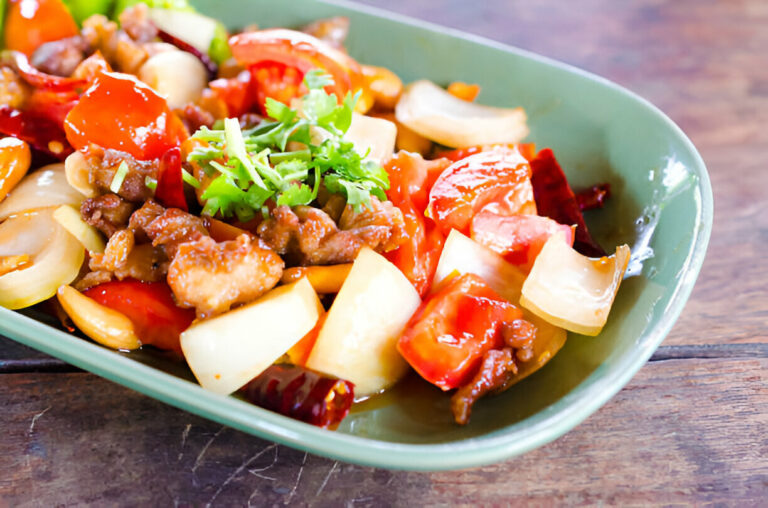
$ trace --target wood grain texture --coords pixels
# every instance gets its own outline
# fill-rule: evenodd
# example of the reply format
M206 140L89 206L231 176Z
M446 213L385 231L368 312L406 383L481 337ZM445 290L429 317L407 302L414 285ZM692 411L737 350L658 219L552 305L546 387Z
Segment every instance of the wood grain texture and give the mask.
M584 423L555 442L505 463L461 472L427 474L384 471L339 463L266 442L177 410L85 373L0 374L3 434L0 438L0 505L159 505L182 504L247 505L399 505L709 504L764 506L768 495L768 295L768 212L768 4L763 0L582 0L578 2L501 0L424 2L367 0L363 2L485 36L581 67L615 81L655 103L683 128L700 151L709 169L715 200L715 221L707 258L688 305L654 360L620 393ZM46 357L0 339L0 361L36 361Z
M168 505L175 504L255 505L296 504L386 506L460 504L465 506L500 503L573 504L716 503L722 501L758 505L768 492L768 377L768 358L749 360L717 359L656 362L643 369L626 389L574 431L541 449L496 465L466 471L425 474L387 471L343 464L267 442L191 415L88 374L12 374L0 376L4 417L0 456L0 500L15 505L32 499L37 505L72 504Z

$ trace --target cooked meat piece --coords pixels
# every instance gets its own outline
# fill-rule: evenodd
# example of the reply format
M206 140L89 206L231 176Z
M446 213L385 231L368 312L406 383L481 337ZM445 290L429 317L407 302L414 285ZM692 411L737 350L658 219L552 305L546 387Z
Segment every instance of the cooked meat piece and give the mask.
M227 311L234 305L254 300L276 285L280 279L284 264L279 256L248 235L241 235L235 240L218 243L206 236L194 241L179 245L177 252L170 265L167 279L179 306L195 308L199 317L206 317Z
M144 230L154 246L162 246L170 259L173 259L179 246L184 243L196 241L202 237L209 236L202 219L176 208L168 208L162 214L146 225Z
M334 221L322 210L308 206L298 206L293 209L286 206L281 206L274 209L271 217L260 224L257 230L258 234L269 247L285 257L290 264L313 265L351 262L364 243L353 234L340 232Z
M135 245L135 241L133 233L129 230L125 229L121 229L111 236L107 243L103 254L93 254L91 258L91 262L103 270L114 271L125 265L131 252Z
M181 120L188 132L193 133L203 126L211 128L217 119L214 116L211 112L207 111L198 105L190 103L183 107L175 109L174 112Z
M131 215L128 227L136 236L137 241L144 242L151 241L154 246L162 246L170 259L172 259L179 244L196 240L203 236L209 235L202 219L186 212L174 208L166 209L150 199Z
M378 251L387 252L396 248L407 239L403 215L401 211L389 201L381 201L372 195L370 204L370 208L364 207L358 212L354 212L352 205L347 205L339 220L339 228L354 233L368 245Z
M98 271L91 271L87 273L80 279L73 283L73 287L79 291L84 291L88 289L113 280L113 273L108 271L96 270Z
M154 247L150 244L134 245L134 237L130 230L125 229L117 232L111 237L103 254L94 254L89 261L89 267L91 271L75 284L76 289L81 290L115 279L122 280L128 278L149 282L164 280L168 270L168 259L163 249Z
M18 75L14 70L8 67L0 67L0 104L8 105L12 108L21 109L24 105L30 94L30 88Z
M490 350L484 354L480 368L471 381L457 390L451 398L451 407L456 423L463 425L469 422L472 407L475 402L486 394L502 392L511 386L513 380L518 371L517 364L530 360L533 356L533 345L536 335L536 326L522 318L508 323L504 323L501 328L501 333L506 346L497 350Z
M118 192L119 196L129 201L136 202L141 202L153 197L154 192L146 186L146 177L156 180L158 173L158 161L139 161L126 152L110 149L104 149L95 145L90 145L84 153L89 170L89 183L103 192L109 192L111 184L118 168L123 161L128 165L128 171Z
M451 398L451 407L456 423L464 425L469 422L472 407L475 402L483 396L508 383L511 377L518 372L511 347L498 350L489 350L484 354L480 369L469 383L459 388Z
M158 29L149 18L149 7L141 2L131 7L125 9L119 16L120 27L135 41L139 43L144 43L152 41L157 37Z
M507 346L515 349L515 356L518 361L523 362L530 360L533 356L533 343L536 337L536 326L532 323L523 319L519 319L510 323L506 323L501 327L502 335Z
M139 242L143 243L150 241L146 231L147 226L153 221L159 217L165 212L165 208L152 200L148 200L137 210L130 216L128 227L134 234Z
M341 194L330 194L322 205L322 210L332 218L336 222L338 222L344 212L346 205L346 199Z
M334 17L316 20L302 28L302 31L320 39L339 49L343 49L349 30L350 22L349 18L341 16Z
M124 200L114 193L109 193L93 198L86 199L82 204L80 209L81 215L86 223L97 228L109 238L118 230L127 227L131 215L136 206Z
M322 210L308 206L298 206L292 209L286 206L277 207L273 211L271 217L260 224L258 228L258 234L270 248L285 256L289 264L312 265L338 264L352 262L361 248L366 245L379 252L383 252L393 249L405 239L402 213L390 203L382 203L373 196L371 200L372 210L364 209L356 214L350 207L343 212L340 222L343 226L339 228L330 216Z
M32 55L30 61L32 65L44 72L55 75L68 77L72 75L77 67L85 59L85 52L88 48L87 42L79 35L45 43L39 46Z
M87 43L91 52L99 50L114 69L121 72L135 74L148 57L148 53L143 48L141 44L135 41L124 31L119 29L117 23L108 20L104 15L93 15L84 21L81 35Z

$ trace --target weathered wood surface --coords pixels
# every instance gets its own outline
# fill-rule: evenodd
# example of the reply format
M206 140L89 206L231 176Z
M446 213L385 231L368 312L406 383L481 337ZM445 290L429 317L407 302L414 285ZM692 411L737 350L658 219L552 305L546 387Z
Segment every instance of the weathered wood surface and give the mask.
M422 2L369 0L364 2L479 34L567 62L614 80L654 102L686 131L703 155L712 179L716 210L710 250L690 302L664 344L626 389L575 430L541 449L497 465L460 472L427 474L383 471L338 463L260 440L172 408L85 373L59 372L67 367L0 338L0 405L3 411L0 445L0 505L167 505L174 504L256 505L317 503L321 505L558 504L620 504L719 503L760 506L768 499L768 295L768 261L768 170L768 4L763 0L584 0L574 3L549 0L526 2L503 0Z
M508 462L469 471L426 474L385 471L339 463L264 441L191 415L87 374L9 374L0 376L0 391L3 395L3 437L0 442L0 496L13 505L23 502L45 506L59 504L201 505L210 502L223 506L249 504L260 506L286 503L327 505L413 505L527 503L631 504L736 501L757 506L768 490L768 358L743 359L674 360L651 362L633 381L598 413L556 442Z

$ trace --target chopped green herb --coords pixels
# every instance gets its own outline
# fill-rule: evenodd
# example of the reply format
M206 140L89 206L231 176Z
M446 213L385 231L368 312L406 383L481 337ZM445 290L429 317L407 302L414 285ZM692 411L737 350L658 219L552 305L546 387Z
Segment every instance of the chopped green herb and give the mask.
M329 192L342 194L355 209L370 205L370 195L386 200L385 190L389 188L388 175L382 167L355 152L353 144L343 138L351 123L353 111L359 95L348 94L340 105L336 96L326 93L323 88L334 83L328 74L319 70L312 70L305 75L304 81L309 91L302 99L300 109L294 109L272 99L266 100L266 110L270 119L253 128L242 130L237 119L227 119L213 129L203 127L194 134L194 138L207 142L208 146L194 148L186 160L199 164L211 180L201 197L204 202L203 213L213 215L220 212L224 217L236 216L241 220L247 220L259 212L264 213L266 201L272 200L279 205L295 206L308 204L316 199L322 181ZM184 173L184 180L191 185L200 184L191 175ZM290 142L302 144L305 148L285 151Z
M112 181L110 185L110 191L116 194L118 193L120 189L129 170L129 168L126 162L122 161L118 167L116 171Z
M155 190L157 187L157 180L146 175L145 180L145 186L151 190Z
M192 175L186 171L187 170L182 169L182 178L184 182L196 189L200 188L201 185L199 181Z

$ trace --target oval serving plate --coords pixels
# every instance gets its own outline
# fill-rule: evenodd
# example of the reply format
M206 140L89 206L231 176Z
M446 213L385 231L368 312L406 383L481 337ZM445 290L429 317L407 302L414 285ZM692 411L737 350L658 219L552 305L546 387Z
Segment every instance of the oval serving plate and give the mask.
M186 369L145 353L120 354L56 329L26 315L0 308L0 331L15 340L172 405L241 430L300 449L346 461L381 467L420 470L458 469L498 461L530 450L562 435L599 408L631 379L667 335L689 296L702 263L712 224L712 194L704 163L689 140L675 124L651 104L611 82L563 64L484 39L348 3L294 0L279 6L269 0L197 0L197 7L233 27L255 22L262 26L298 26L321 17L344 15L352 19L348 48L360 62L391 67L407 82L422 77L440 83L461 80L482 85L481 103L525 107L529 117L532 141L539 147L552 147L574 187L609 181L614 192L607 207L586 217L597 239L608 248L625 241L633 246L632 276L624 281L605 329L598 337L570 336L564 348L546 367L503 394L482 400L475 408L469 426L453 425L447 397L416 379L408 379L387 394L358 406L336 431L323 430L262 409L232 397L219 396L199 388Z

